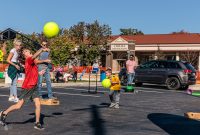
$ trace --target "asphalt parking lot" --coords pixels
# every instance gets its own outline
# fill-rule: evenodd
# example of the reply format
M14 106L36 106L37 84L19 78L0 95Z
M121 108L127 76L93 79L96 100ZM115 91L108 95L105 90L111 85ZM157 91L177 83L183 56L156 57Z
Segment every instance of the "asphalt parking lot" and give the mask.
M41 120L44 125L45 129L44 131L38 131L33 128L34 122L34 104L30 102L24 105L21 110L9 114L7 120L8 124L8 128L7 132L2 126L0 129L0 134L5 135L57 135L200 135L200 121L194 120L190 120L184 117L184 112L200 112L200 98L188 95L181 91L170 91L165 89L165 87L151 86L146 86L139 88L134 88L139 92L133 93L128 93L122 92L120 102L120 109L112 109L108 108L109 103L108 90L98 87L98 94L88 94L88 87L70 86L65 87L53 88L55 94L59 99L61 104L58 106L42 106ZM4 109L13 103L8 101L9 88L4 87L0 87L0 110ZM91 90L95 89L93 86Z

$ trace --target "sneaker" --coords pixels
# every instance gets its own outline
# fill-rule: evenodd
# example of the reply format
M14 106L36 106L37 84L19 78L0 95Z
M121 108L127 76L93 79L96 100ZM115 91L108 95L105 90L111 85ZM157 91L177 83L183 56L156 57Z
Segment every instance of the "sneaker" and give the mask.
M38 130L44 130L44 128L38 121L36 124L35 122L34 128Z
M117 104L113 107L116 109L119 109L119 104Z
M19 100L18 98L14 98L13 102L17 103Z
M14 96L10 96L8 100L8 101L12 101L10 102L14 101L15 97L14 99Z
M51 96L53 97L49 97L49 99L57 99L57 97Z
M115 106L116 104L115 103L111 103L109 107L111 108Z
M5 120L6 122L6 116L8 116L2 113L5 111L1 111L0 114L0 124L5 125L6 124Z

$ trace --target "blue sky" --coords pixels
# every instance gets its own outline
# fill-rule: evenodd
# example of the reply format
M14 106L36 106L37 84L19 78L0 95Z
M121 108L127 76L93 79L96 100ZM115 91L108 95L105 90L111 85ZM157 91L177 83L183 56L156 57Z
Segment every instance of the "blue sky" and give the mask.
M108 24L112 29L112 34L119 34L119 28L136 28L142 31L146 34L155 34L170 33L176 31L184 30L188 32L195 33L200 33L200 0L0 0L0 30L10 27L16 30L19 30L25 33L41 32L44 24L49 21L54 21L58 23L61 28L68 28L73 25L81 21L89 23L98 20L102 24Z

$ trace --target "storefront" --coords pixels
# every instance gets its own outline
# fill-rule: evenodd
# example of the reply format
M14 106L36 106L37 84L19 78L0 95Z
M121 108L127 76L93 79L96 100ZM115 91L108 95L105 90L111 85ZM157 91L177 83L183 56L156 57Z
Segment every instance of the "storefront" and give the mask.
M108 67L112 67L114 73L115 72L119 72L120 70L124 65L130 54L133 54L137 63L140 64L150 60L156 59L177 60L183 60L191 62L196 69L200 70L200 54L199 56L200 50L200 34L184 33L180 33L182 34L158 34L146 35L124 36L114 36L111 38L111 42L108 44L109 48L106 58L106 66Z
M116 38L115 40L108 44L109 48L108 53L106 59L106 67L112 67L113 72L117 72L120 71L120 70L124 65L126 61L130 54L136 55L135 54L135 43L132 41L128 41L121 37Z

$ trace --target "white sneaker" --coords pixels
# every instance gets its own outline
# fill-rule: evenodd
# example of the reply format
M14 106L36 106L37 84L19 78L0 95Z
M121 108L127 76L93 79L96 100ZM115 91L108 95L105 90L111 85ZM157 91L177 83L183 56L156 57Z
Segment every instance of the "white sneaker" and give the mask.
M12 101L16 103L20 100L18 98L14 98L14 101Z
M117 104L113 107L116 109L119 109L119 104Z
M115 103L111 103L109 107L111 108L115 106L116 104Z
M15 97L14 99L14 96L10 96L8 100L9 101L14 101Z

